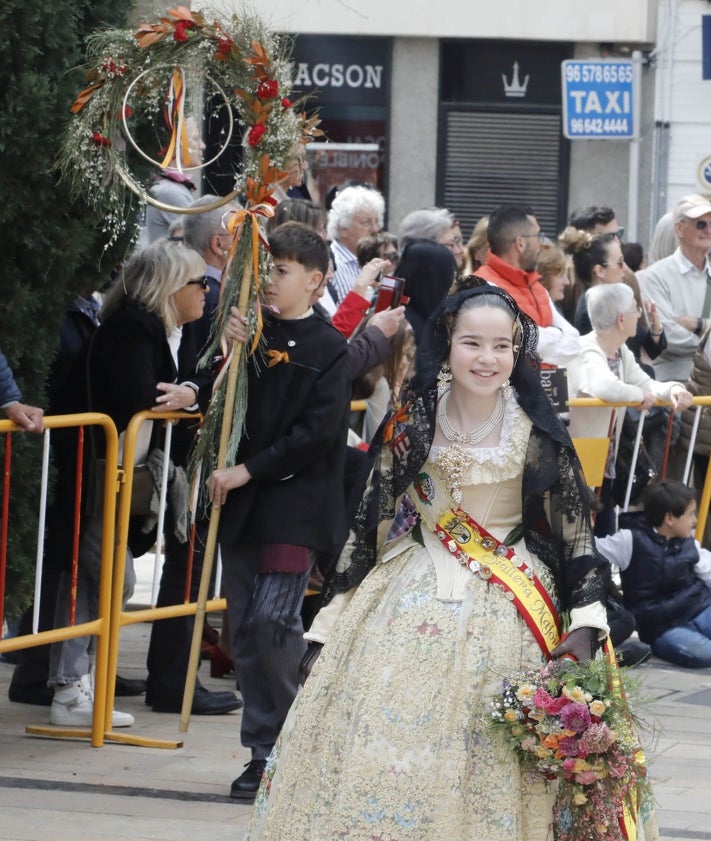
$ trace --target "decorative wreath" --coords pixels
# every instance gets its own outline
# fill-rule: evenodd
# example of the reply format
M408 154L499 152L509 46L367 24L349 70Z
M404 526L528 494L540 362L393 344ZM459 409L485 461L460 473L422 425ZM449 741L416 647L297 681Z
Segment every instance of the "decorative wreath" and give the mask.
M233 417L225 463L234 464L246 412L246 356L256 350L261 332L259 309L260 279L268 279L269 253L260 222L273 215L275 187L287 176L281 167L300 142L304 144L321 134L317 119L298 112L290 99L291 87L288 44L270 32L255 15L233 16L229 23L206 23L204 14L181 6L167 11L158 23L143 23L135 33L127 30L100 31L89 38L87 85L77 96L60 151L59 167L73 195L83 197L101 216L109 247L136 216L136 201L176 213L204 212L239 197L244 210L226 213L223 221L233 239L212 334L200 364L208 365L218 349L231 306L238 304L252 315L252 345L239 353L236 395L228 395L226 365L219 377L194 456L194 472L205 478L217 463L223 412ZM150 194L150 180L164 167L188 173L201 167L190 165L189 121L193 107L198 113L207 102L205 120L222 115L223 130L219 149L208 164L220 157L233 139L235 128L233 110L243 127L242 164L234 171L234 191L209 206L194 208L168 206Z
M298 141L307 142L319 133L316 120L296 111L289 97L291 89L288 43L268 31L263 22L253 15L234 16L227 25L218 21L207 24L204 15L181 6L168 10L158 23L143 23L135 33L128 30L109 30L93 33L88 42L89 65L86 88L79 93L71 109L73 114L61 147L59 165L72 193L87 200L102 217L110 245L136 214L134 198L177 214L191 211L162 204L152 197L148 185L160 168L171 166L186 174L200 167L189 164L187 127L191 103L200 111L202 101L211 103L205 119L216 118L221 111L227 115L228 128L217 154L202 167L218 159L234 138L233 110L246 128L241 167L234 171L234 191L221 202L226 203L239 193L250 203L260 204L286 175L280 168Z

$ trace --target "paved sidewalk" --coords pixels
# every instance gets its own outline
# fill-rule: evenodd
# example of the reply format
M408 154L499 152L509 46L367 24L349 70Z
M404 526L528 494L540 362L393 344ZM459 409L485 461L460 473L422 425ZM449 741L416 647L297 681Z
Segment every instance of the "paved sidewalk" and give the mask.
M194 718L186 735L178 733L178 715L155 714L143 705L143 698L118 699L119 708L135 714L134 733L164 739L184 739L185 747L174 751L109 744L95 750L86 742L26 737L24 730L26 724L46 724L49 709L9 703L7 693L12 667L0 662L0 841L219 841L242 841L251 809L228 798L229 784L249 758L239 743L240 712L224 716ZM642 695L647 699L641 712L658 730L652 765L661 838L668 841L711 838L711 670L686 671L653 661L631 672L643 679ZM126 677L143 677L150 626L141 624L123 629L119 672ZM210 689L231 688L231 679L213 680L205 663L200 678Z

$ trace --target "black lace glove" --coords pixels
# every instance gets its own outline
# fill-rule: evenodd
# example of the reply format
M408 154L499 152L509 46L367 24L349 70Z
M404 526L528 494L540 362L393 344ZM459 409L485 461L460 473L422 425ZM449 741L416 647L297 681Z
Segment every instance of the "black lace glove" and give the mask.
M299 668L299 683L303 686L320 654L323 644L311 641L308 644L307 650L301 661Z
M597 648L598 640L598 629L589 627L580 627L565 635L562 641L551 653L551 659L565 659L563 655L570 655L575 660L580 661L592 659Z

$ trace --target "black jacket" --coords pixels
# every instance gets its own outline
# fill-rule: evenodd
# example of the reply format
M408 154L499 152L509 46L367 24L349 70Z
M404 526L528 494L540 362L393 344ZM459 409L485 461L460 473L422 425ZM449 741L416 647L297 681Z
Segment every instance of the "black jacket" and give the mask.
M265 349L251 357L248 370L248 399L245 431L237 456L237 463L244 463L252 478L247 485L229 493L220 521L220 539L225 542L290 543L326 552L332 551L342 531L343 503L343 475L349 412L350 387L346 341L339 332L315 314L303 319L281 321L265 313L264 330ZM288 354L289 360L267 367L269 350Z
M711 589L696 575L694 568L700 558L693 538L667 540L641 519L631 529L633 537L633 550L630 565L621 574L625 605L635 616L640 639L651 644L663 633L671 628L688 623L711 603Z

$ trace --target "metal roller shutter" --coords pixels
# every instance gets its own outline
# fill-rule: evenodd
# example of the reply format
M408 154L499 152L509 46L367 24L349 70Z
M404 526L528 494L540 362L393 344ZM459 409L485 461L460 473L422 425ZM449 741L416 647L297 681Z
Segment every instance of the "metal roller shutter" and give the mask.
M479 218L503 203L526 204L531 206L544 233L553 238L558 233L561 201L560 181L561 151L561 119L559 114L478 112L446 109L444 123L446 128L443 182L443 205L453 212L461 222L465 242Z

